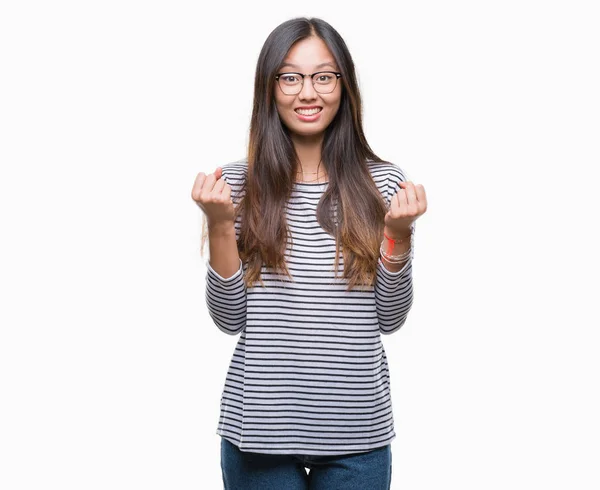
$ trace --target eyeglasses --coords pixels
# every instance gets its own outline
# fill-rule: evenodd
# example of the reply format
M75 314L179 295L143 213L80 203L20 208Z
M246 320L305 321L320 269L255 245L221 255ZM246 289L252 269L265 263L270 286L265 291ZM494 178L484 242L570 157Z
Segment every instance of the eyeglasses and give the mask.
M299 94L302 89L305 77L311 77L314 89L319 93L324 94L331 93L335 88L337 84L337 79L341 77L341 73L337 72L322 71L311 74L291 73L292 72L276 74L275 78L278 82L280 87L284 94L289 95Z

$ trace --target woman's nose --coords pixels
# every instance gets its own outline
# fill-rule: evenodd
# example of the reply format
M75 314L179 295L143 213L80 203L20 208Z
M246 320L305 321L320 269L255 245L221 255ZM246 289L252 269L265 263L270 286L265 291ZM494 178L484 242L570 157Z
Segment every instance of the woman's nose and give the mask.
M304 99L312 99L316 98L317 93L314 88L311 77L305 77L302 88L299 94L299 98Z

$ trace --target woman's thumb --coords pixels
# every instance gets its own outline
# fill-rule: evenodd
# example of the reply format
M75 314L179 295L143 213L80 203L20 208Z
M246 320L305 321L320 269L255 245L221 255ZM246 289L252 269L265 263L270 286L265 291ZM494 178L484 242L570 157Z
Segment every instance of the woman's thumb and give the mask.
M221 178L222 174L222 169L221 167L217 167L214 173L215 176L217 180Z

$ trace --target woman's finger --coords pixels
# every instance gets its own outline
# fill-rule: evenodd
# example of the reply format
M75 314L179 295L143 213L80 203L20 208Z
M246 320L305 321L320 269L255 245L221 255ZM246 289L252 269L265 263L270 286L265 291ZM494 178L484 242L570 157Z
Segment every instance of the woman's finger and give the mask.
M205 200L212 191L215 185L216 181L215 175L213 174L208 174L206 177L202 190L202 195Z
M415 189L419 205L419 208L422 215L427 209L427 199L425 191L424 186L420 184L419 184L415 186Z
M413 216L417 214L419 209L417 197L415 189L414 183L410 181L400 183L403 185L406 194L407 206L407 210L409 215Z
M226 184L222 193L225 202L229 202L231 199L231 186L227 185Z
M404 189L399 189L396 193L393 200L395 203L397 210L398 214L403 213L407 205L406 193L405 193Z
M200 198L206 176L203 172L200 172L195 179L192 190L192 199L197 202Z
M225 180L220 178L220 179L217 180L213 188L212 193L219 194L221 194L226 183Z

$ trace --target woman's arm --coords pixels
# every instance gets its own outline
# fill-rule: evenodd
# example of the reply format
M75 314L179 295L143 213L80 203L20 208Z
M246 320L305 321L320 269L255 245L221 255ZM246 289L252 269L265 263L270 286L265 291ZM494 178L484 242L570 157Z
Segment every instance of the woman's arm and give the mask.
M206 289L205 297L209 313L215 324L222 331L230 335L235 335L241 332L246 326L246 300L247 292L243 277L242 261L238 259L239 268L232 276L226 278L217 273L210 265L207 260Z
M236 241L236 233L234 221L230 223L208 226L209 251L210 257L209 262L213 270L222 276L227 278L232 276L239 268L240 259Z
M392 253L397 256L409 250L411 254L405 261L399 264L391 263L380 255L378 263L376 283L374 288L379 329L382 334L390 334L400 329L405 322L413 302L413 291L412 270L413 240L407 240L395 244ZM393 239L397 238L386 231L386 235ZM411 231L414 237L414 223ZM385 245L387 240L383 240Z
M412 262L414 255L414 242L415 220L410 223L409 228L405 228L404 220L392 218L401 214L398 205L400 201L395 201L398 193L405 185L400 182L406 182L406 174L394 164L388 179L386 202L392 215L391 219L386 220L384 231L385 235L394 240L399 239L403 240L393 244L391 252L387 250L388 240L382 236L383 251L395 256L405 255L409 252L404 261L397 263L391 262L380 254L378 261L376 282L374 288L379 329L382 334L390 334L396 332L404 325L413 302ZM399 227L394 228L386 226L388 222L393 223L401 223ZM408 239L408 229L410 229L410 239Z
M205 297L209 313L215 324L220 330L230 335L235 335L241 332L246 326L246 286L244 282L244 272L237 245L237 241L240 231L240 216L234 221L215 223L207 222L207 231L210 258L206 262L206 290ZM240 201L240 190L243 180L237 164L227 164L222 167L222 176L231 188L231 199L236 208Z
M403 238L403 241L394 243L394 245L391 253L394 255L402 255L411 249L411 240L405 239L407 237L394 236L394 233L385 226L384 233L384 237L382 237L382 242L384 242L384 251L386 250L385 247L388 241L386 236L392 239L398 239ZM384 256L380 255L381 258L387 270L391 272L399 272L407 264L408 259L401 262L392 262L388 260Z

